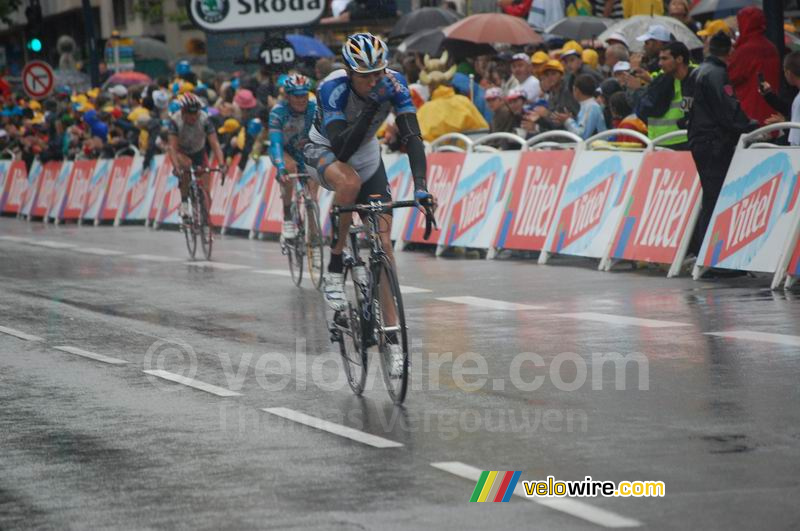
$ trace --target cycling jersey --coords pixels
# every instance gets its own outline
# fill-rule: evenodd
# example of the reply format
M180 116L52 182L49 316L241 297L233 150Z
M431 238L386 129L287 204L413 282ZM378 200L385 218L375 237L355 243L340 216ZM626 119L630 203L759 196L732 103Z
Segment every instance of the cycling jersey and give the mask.
M333 72L323 80L318 90L318 109L314 124L309 133L309 139L316 145L331 147L331 142L327 135L327 125L334 121L343 120L348 126L356 122L359 116L371 102L361 98L351 88L346 70L342 69ZM416 109L411 99L410 92L406 91L396 93L394 99L381 103L359 147L347 162L355 169L364 183L377 172L381 160L379 143L375 134L391 111L398 115L405 113L415 113ZM401 84L407 88L407 83L403 75L387 68L387 74L392 76Z
M285 169L285 163L283 155L284 151L290 155L297 163L297 172L305 172L305 163L303 153L303 149L308 142L309 132L317 111L316 101L309 101L305 113L297 113L293 111L287 101L280 100L269 114L269 137L270 145L269 156L275 166L278 170Z
M207 114L203 111L199 112L195 124L190 124L184 121L180 111L170 115L168 130L170 135L174 135L178 137L178 146L180 151L187 154L196 154L205 150L207 139L210 134L215 134L214 128Z

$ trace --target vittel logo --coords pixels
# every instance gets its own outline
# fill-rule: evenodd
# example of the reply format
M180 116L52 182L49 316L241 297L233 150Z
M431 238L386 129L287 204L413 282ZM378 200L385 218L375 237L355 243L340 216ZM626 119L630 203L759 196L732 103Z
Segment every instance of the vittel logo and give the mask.
M614 176L613 173L589 191L581 196L566 208L569 217L567 234L563 244L565 247L587 233L593 228L599 225L609 194L610 189Z
M491 193L492 188L496 175L493 173L465 196L454 208L454 212L458 217L458 230L455 237L459 237L477 224L485 217Z
M556 201L558 197L558 192L568 172L568 166L563 166L558 174L551 168L544 169L540 166L529 166L523 178L523 186L517 214L512 230L515 235L526 236L545 237L556 208Z
M111 180L107 202L110 205L114 206L118 205L121 200L125 185L126 169L115 165L112 167Z
M255 192L256 179L252 176L240 192L235 208L234 215L237 218L248 209L252 202Z
M723 246L717 260L718 262L733 254L766 232L770 216L776 197L782 173L780 173L723 212L717 217L712 234L718 238L724 238Z
M645 203L635 236L635 244L652 247L671 248L677 247L683 226L689 213L691 188L695 184L694 175L689 175L683 171L674 171L664 168L654 168Z
M85 168L76 165L72 185L73 189L69 197L68 204L68 208L75 209L82 207L89 182L90 176Z

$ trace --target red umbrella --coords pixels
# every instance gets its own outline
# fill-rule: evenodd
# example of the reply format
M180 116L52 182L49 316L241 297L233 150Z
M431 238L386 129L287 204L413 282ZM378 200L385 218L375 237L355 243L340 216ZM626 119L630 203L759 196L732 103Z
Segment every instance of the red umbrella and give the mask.
M446 36L452 39L458 39L478 43L500 43L522 45L539 43L543 42L542 37L531 28L523 18L497 13L485 13L473 15L452 24L443 29Z
M124 71L112 75L107 82L108 85L114 85L119 84L128 86L133 85L146 85L152 83L152 79L147 75L143 73L134 71Z

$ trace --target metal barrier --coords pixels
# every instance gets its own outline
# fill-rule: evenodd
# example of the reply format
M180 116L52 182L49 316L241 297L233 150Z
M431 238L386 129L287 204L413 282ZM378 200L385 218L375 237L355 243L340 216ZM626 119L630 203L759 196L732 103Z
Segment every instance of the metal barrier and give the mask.
M765 126L743 135L739 138L739 146L746 148L771 148L790 149L795 146L782 146L772 143L762 141L767 134L777 131L781 131L787 129L800 129L800 123L796 122L783 122Z
M442 151L466 152L471 151L473 140L461 133L449 133L439 137L430 143L431 152ZM455 145L449 145L448 142L462 142L466 145L465 149Z
M473 142L470 151L475 152L497 152L502 151L501 149L484 145L487 142L498 140L505 140L519 144L522 149L525 145L525 139L515 134L504 132L496 132L484 136L474 141Z
M653 142L646 136L636 131L628 129L610 129L592 136L585 140L585 149L594 151L598 150L619 151L641 151L643 148L635 147L626 147L614 146L611 144L602 144L596 147L595 143L616 135L622 135L632 137L644 143L644 151L652 150L653 146Z
M678 130L662 135L651 140L652 145L655 150L671 150L670 146L660 146L660 144L666 141L676 138L682 137L688 134L688 130Z

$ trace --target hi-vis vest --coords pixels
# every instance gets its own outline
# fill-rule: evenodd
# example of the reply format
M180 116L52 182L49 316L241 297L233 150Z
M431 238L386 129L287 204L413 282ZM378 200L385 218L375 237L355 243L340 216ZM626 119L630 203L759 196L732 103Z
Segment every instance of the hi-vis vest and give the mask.
M650 117L648 120L648 138L653 139L675 131L679 131L678 121L684 117L683 103L683 99L680 80L674 79L674 95L667 112L663 115L659 117ZM688 142L687 135L683 135L666 141L661 144L667 146Z

